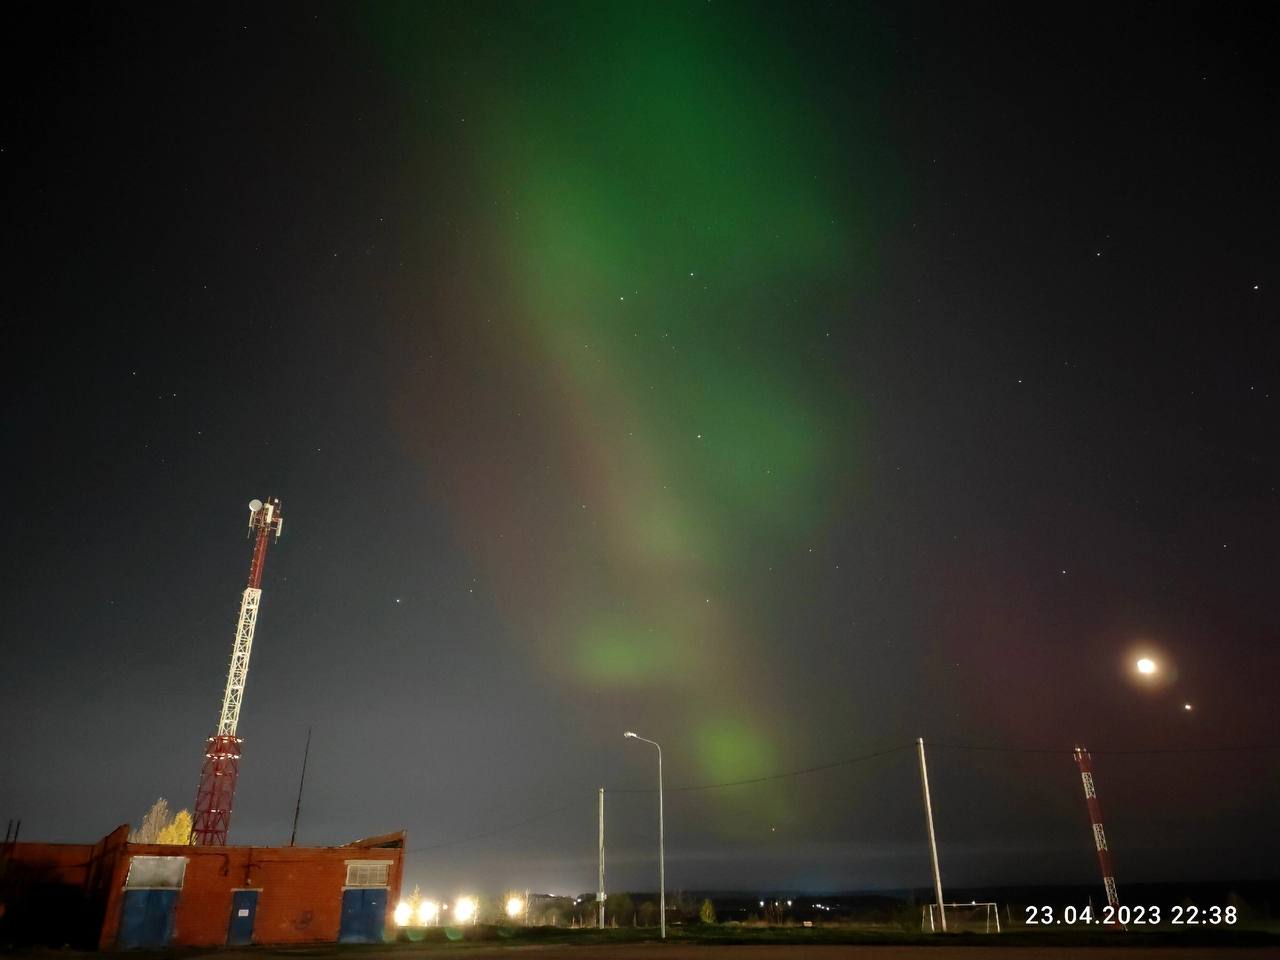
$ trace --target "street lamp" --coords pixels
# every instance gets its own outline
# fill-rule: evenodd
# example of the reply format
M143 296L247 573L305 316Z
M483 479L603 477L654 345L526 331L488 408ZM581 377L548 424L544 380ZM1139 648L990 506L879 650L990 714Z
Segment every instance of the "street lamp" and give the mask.
M642 737L631 731L625 731L624 737L643 741L652 745L657 749L658 755L659 830L660 878L660 938L666 939L665 906L665 855L663 801L662 754L660 745L655 741Z
M475 898L468 896L464 896L457 899L454 906L454 915L459 924L463 924L470 923L474 925L476 921L478 912L478 903Z
M505 907L507 915L510 919L514 920L523 913L525 914L526 926L527 924L527 910L526 901L517 895L512 895L507 899Z

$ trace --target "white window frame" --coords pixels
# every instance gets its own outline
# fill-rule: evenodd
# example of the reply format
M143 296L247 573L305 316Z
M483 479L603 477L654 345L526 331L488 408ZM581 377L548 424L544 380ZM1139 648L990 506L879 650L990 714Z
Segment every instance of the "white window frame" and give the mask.
M181 890L185 882L185 872L189 858L178 856L163 856L135 855L130 858L129 869L126 875L124 886L125 890ZM156 861L164 861L171 865L180 864L177 874L177 884L152 884L130 883L135 877L134 871L135 865L139 860L145 863L152 863Z
M346 860L345 864L346 868L346 876L343 889L381 889L390 887L392 868L394 864L394 860ZM380 882L360 882L360 871L381 868L384 872L384 879ZM355 871L354 878L357 882L353 882L353 871Z

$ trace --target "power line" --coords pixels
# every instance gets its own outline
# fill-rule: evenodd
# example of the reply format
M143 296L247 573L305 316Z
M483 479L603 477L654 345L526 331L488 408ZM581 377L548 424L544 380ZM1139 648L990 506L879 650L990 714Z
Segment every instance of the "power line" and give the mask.
M492 830L464 837L432 844L426 846L412 848L407 852L423 852L461 844L493 836L510 831L529 824L543 820L572 807L578 804L574 802L564 804L560 806L525 819L498 827Z
M667 793L688 793L750 785L792 778L870 761L914 748L914 744L902 744L873 752L805 768L740 780L665 788ZM1232 744L1219 746L1145 749L1096 750L1090 752L1096 755L1125 756L1155 756L1280 750L1280 745L1247 745ZM545 819L579 804L576 799L536 815L480 833L411 849L407 852L423 852L466 843L506 833ZM930 741L929 748L982 752L1066 756L1072 755L1069 748L1024 747L936 742ZM609 794L641 795L657 793L656 788L606 788Z
M691 792L726 788L790 778L877 759L910 748L908 743L875 752L811 767L736 781L665 788L667 792ZM466 843L502 834L545 819L577 805L578 801L572 801L530 817L477 834L410 849L408 852L423 852ZM605 789L608 794L656 794L656 788L636 789Z
M1234 744L1220 746L1169 748L1090 750L1092 755L1128 756L1180 755L1189 754L1238 752L1280 750L1280 745L1239 745ZM1071 756L1071 750L1067 748L1018 747L934 742L929 742L930 749L951 749L968 751Z
M910 748L910 744L903 744L875 752L802 769L735 781L665 788L667 793L704 791L766 782L790 778L873 760ZM614 789L607 792L629 794L656 793L656 787L642 789Z

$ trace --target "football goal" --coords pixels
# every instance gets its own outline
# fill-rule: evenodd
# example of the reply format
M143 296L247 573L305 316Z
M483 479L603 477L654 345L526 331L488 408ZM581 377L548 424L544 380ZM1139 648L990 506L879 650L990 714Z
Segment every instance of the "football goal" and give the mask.
M968 932L1001 933L998 903L972 901L968 903L944 903L945 931L950 932ZM921 929L939 933L944 929L938 913L938 905L931 903L921 907Z

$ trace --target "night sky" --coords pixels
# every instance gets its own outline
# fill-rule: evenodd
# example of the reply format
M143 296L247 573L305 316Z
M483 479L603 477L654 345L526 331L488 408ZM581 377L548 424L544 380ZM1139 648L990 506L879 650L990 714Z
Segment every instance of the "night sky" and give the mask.
M1267 8L1234 5L662 3L36 4L6 6L3 102L5 417L1 816L23 818L22 838L86 842L140 816L158 795L189 808L217 713L249 558L247 501L280 496L285 534L270 554L240 733L246 741L231 842L287 843L307 727L314 732L298 842L326 845L406 827L409 882L437 895L528 888L575 894L594 888L596 788L607 787L611 888L656 887L655 751L621 736L629 728L664 745L669 888L865 890L929 883L923 817L912 751L741 786L678 790L774 776L927 740L944 884L1096 882L1097 866L1071 746L1090 747L1119 882L1274 877L1280 780L1277 721L1280 433L1277 65ZM1144 681L1131 666L1145 652L1162 668Z

